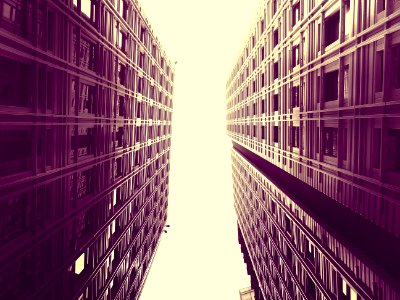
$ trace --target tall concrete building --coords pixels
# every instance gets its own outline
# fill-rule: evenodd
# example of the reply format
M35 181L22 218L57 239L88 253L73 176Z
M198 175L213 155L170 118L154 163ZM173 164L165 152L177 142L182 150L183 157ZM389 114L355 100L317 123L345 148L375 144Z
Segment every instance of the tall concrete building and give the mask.
M0 299L138 299L167 218L167 205L173 83L174 71L137 2L133 0L0 0L0 287Z
M400 2L389 0L328 0L264 0L261 5L248 38L227 82L227 131L233 142L232 157L235 206L238 217L239 238L257 299L399 299L400 270L400 188Z

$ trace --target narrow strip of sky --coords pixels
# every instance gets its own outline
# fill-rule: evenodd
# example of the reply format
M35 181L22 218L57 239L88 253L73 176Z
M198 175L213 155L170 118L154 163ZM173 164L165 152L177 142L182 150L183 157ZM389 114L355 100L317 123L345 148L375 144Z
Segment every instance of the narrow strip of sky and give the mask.
M141 5L154 31L171 61L178 61L176 68L172 132L170 186L168 221L171 227L162 239L140 300L173 299L197 300L212 299L239 299L239 289L250 284L237 240L236 216L233 203L230 157L230 144L226 136L225 123L225 86L228 74L235 64L256 13L259 0L234 1L222 0L189 1L175 0L144 0Z

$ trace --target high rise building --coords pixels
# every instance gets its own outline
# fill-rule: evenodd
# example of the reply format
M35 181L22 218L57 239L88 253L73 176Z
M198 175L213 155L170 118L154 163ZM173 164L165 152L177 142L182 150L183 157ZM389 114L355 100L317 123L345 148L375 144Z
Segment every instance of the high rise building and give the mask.
M168 181L173 84L174 71L136 0L0 0L0 287L0 299L138 299L167 218Z
M400 239L400 114L399 106L400 92L400 2L388 0L345 1L295 0L264 0L240 55L227 82L227 131L233 142L232 156L235 206L238 216L239 239L245 254L257 299L399 299Z

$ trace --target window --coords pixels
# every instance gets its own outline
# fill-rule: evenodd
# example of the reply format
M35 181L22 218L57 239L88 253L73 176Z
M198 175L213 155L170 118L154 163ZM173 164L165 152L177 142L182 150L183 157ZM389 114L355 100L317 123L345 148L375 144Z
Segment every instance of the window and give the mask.
M299 45L295 45L294 47L293 45L292 52L292 67L293 67L297 66L300 62L299 49Z
M125 113L125 101L124 96L119 96L119 107L118 112L119 116L124 117Z
M273 97L273 109L274 111L278 111L279 109L279 94L275 94Z
M379 13L386 9L386 8L385 4L386 0L377 0L377 12Z
M390 68L392 75L391 73L392 88L396 89L400 89L400 75L398 71L400 68L400 44L397 44L391 47L391 64Z
M277 5L277 0L272 0L272 16L275 15L276 11L277 13L278 3Z
M78 153L78 157L93 154L94 150L94 141L93 128L79 128L78 135L73 134L71 137L71 149L72 151L76 149L77 149Z
M279 128L278 126L274 126L273 129L273 142L275 143L279 143Z
M91 10L91 1L89 0L81 0L81 12L85 14L86 16L90 18Z
M87 40L82 38L80 46L80 62L81 66L90 70L94 71L95 67L95 45Z
M350 1L345 1L344 5L345 15L345 22L344 27L345 35L346 37L350 35L352 30L353 25L353 21L352 12L350 5Z
M75 274L79 275L84 269L85 265L85 253L82 253L79 257L75 262Z
M300 129L298 126L293 126L291 132L291 146L294 147L299 148L299 147Z
M373 129L372 148L372 164L374 168L380 168L380 164L381 148L381 129L379 128L375 128Z
M295 4L292 7L292 26L294 27L296 24L300 19L300 4L299 2Z
M336 70L324 74L324 98L325 102L336 100L338 99L338 74L339 74L338 70Z
M15 6L10 4L6 2L3 2L3 18L11 22L15 22L16 18L16 14L17 10Z
M276 47L278 45L279 41L279 37L278 28L274 30L273 33L273 46Z
M261 75L261 86L264 87L265 87L265 75L263 72Z
M261 127L261 139L264 140L265 138L265 127L263 124Z
M80 199L88 195L93 192L92 181L92 174L91 169L89 169L84 171L77 174L77 184L78 188L77 195L77 199Z
M299 86L293 86L292 89L291 93L292 95L291 99L292 104L292 108L299 107Z
M323 130L323 154L328 156L337 157L337 139L338 129L333 127L325 127Z
M4 146L0 147L0 176L5 176L20 172L27 171L31 167L32 159L32 133L28 130L0 130L0 140Z
M141 27L140 36L140 41L143 43L145 43L146 33L146 29L143 27Z
M86 84L81 84L80 87L80 92L79 99L80 101L78 109L78 113L87 113L91 114L94 113L94 108L93 110L94 104L94 87ZM73 88L75 87L75 83L73 83ZM75 103L75 100L72 105L73 107ZM73 82L75 82L74 79Z
M30 106L32 100L31 95L29 88L29 83L32 79L32 68L27 64L2 57L0 57L0 105L14 106L21 107L25 107Z
M375 66L376 70L375 79L375 84L376 92L382 92L383 90L383 50L376 52L376 59Z
M338 11L325 19L325 30L324 34L325 38L325 47L331 44L337 40L339 39L339 27L340 15L339 11Z
M278 79L279 75L279 66L278 62L275 62L273 66L273 72L274 72L273 76L274 80L277 79Z
M55 24L54 13L49 11L48 14L48 18L47 37L47 47L49 51L54 51L54 28Z
M126 72L126 68L125 65L124 65L120 63L118 66L118 72L119 84L124 85L125 85Z
M349 97L349 65L345 65L343 75L343 79L344 83L343 88L343 95L344 99L348 99Z
M33 13L32 15L33 5L32 1L29 0L25 1L10 1L8 2L4 1L2 5L3 10L2 13L3 20L2 27L22 37L27 38L31 37L32 29L32 21Z
M388 134L388 165L388 169L398 171L400 171L400 129L389 129Z
M116 160L116 177L122 176L122 157L118 157Z
M264 46L262 46L260 52L261 50L261 60L262 62L265 58L265 50Z
M261 101L261 114L264 114L265 112L265 101L263 98Z
M127 36L124 32L120 31L119 32L119 37L118 46L121 50L122 52L126 53L127 49L126 48Z

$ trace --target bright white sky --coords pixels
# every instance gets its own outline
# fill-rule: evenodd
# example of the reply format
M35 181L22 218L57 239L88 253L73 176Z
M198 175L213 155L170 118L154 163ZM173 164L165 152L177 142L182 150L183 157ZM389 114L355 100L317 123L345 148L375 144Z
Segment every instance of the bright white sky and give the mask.
M250 285L237 238L236 216L233 204L230 153L231 143L226 136L225 125L225 85L229 74L244 44L257 11L259 0L141 0L141 5L154 31L171 61L178 61L175 70L174 111L173 115L169 205L167 224L171 225L167 233L163 235L140 300L230 300L239 299L239 290Z

